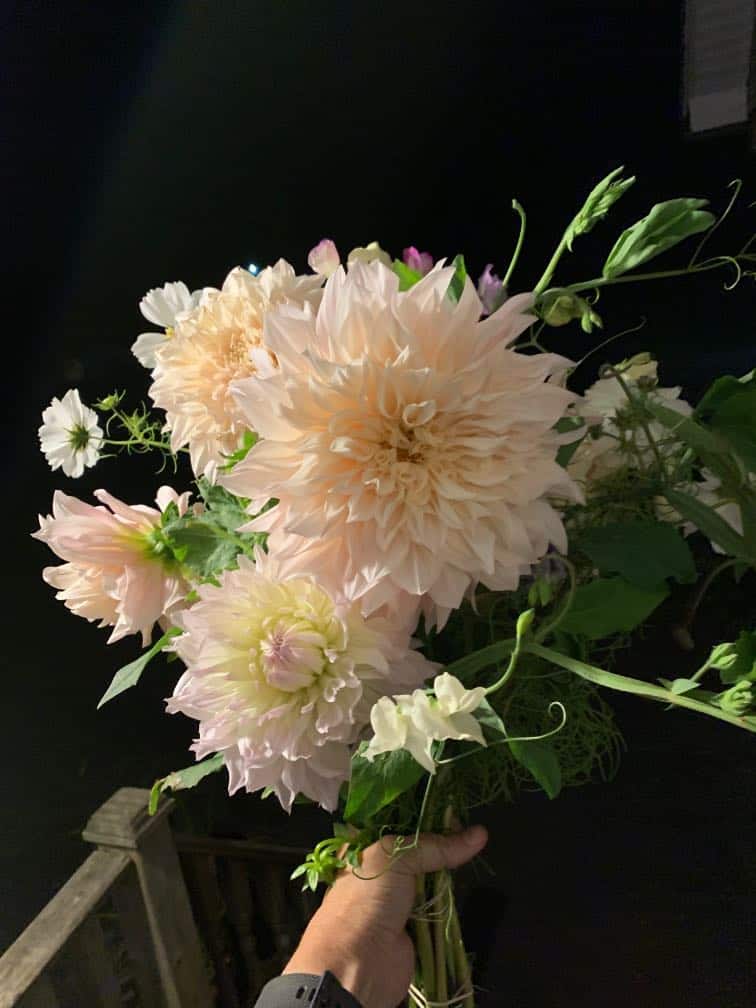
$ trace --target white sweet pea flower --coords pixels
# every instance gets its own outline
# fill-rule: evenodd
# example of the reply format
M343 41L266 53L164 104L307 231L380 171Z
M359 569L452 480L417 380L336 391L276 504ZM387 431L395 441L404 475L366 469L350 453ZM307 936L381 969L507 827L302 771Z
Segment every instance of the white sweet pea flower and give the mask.
M183 282L166 283L162 288L150 289L141 300L139 305L142 315L149 321L162 327L164 331L142 333L131 347L132 351L142 365L151 371L156 365L156 351L170 336L179 316L185 312L193 310L198 304L203 290L191 292Z
M98 417L94 410L83 405L77 389L67 390L62 400L55 398L42 414L43 422L38 431L42 451L53 470L61 468L68 477L79 478L83 473L85 468L94 466L98 460L103 431L98 424Z
M431 774L436 769L432 754L432 742L447 739L470 741L486 746L480 724L472 713L482 703L485 696L485 688L478 687L468 690L453 676L446 672L434 678L434 697L419 688L411 694L380 698L372 709L370 719L374 734L363 755L371 762L380 753L405 749Z
M377 261L382 263L389 268L393 267L391 256L382 249L377 241L373 241L364 247L356 247L348 254L348 267L357 262L367 264Z

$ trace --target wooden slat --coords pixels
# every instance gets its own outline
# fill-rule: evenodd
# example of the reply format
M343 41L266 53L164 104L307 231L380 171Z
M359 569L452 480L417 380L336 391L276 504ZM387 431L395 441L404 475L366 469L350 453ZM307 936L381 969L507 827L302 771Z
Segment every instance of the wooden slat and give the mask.
M191 834L175 833L174 840L177 849L180 853L199 854L210 854L215 856L258 860L262 861L274 859L289 860L296 864L300 863L311 849L303 846L290 846L262 840L242 840L197 836Z
M115 883L110 893L118 918L127 957L127 969L132 974L139 1000L140 1008L163 1008L164 1000L161 992L160 979L145 908L139 887L139 882L135 867L131 866Z
M245 966L248 983L246 992L250 1001L259 993L265 982L264 975L259 958L254 930L254 915L255 911L250 884L248 862L233 858L228 863L228 872L226 898L229 916L234 928L241 956Z
M100 851L93 852L88 858L0 959L0 1008L9 1008L17 1004L20 997L33 983L108 891L110 887L129 864L128 856L118 851Z
M95 914L85 920L66 945L62 957L66 960L72 975L75 977L79 1003L92 1008L121 1008L121 993L113 962L105 942L100 922Z
M84 839L106 849L128 849L136 866L162 986L166 1008L205 1008L212 1003L211 987L206 973L202 949L172 835L168 816L174 803L164 800L153 817L148 814L149 791L143 789L121 788L91 817L83 834Z
M202 854L183 859L190 878L190 886L200 918L201 930L213 962L220 1003L225 1008L240 1008L240 1001L236 983L230 964L231 956L228 946L227 933L226 907L219 888L216 870L216 860L212 855Z

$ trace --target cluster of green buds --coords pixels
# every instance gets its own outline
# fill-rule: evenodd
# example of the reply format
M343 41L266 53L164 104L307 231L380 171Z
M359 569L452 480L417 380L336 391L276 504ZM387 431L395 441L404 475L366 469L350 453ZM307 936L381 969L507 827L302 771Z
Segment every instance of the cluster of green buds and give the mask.
M367 834L345 824L334 823L334 836L320 841L307 856L304 862L297 867L290 876L292 880L304 876L303 891L309 889L314 892L320 882L331 886L341 871L347 868L355 869L359 867L361 853L371 841Z
M601 318L587 299L565 289L555 288L544 292L537 306L537 311L544 323L553 327L560 327L568 324L574 320L579 319L582 330L590 335L594 327L602 328L603 323Z

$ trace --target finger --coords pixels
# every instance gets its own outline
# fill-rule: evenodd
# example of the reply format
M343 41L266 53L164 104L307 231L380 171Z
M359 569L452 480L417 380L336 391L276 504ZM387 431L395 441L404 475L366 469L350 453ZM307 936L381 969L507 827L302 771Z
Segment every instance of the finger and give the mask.
M459 867L471 860L481 851L487 842L488 836L486 829L478 825L457 833L445 835L435 834L420 834L416 845L402 849L401 838L385 837L382 841L365 851L362 864L364 870L380 872L388 867L403 874L421 874Z

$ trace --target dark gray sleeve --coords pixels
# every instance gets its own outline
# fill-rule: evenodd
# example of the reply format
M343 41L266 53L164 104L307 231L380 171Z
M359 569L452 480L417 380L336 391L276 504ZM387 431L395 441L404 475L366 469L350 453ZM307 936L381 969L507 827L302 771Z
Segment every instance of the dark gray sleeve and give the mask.
M360 1002L348 991L343 988L336 977L327 970L322 976L295 973L282 975L268 982L262 991L254 1008L362 1008Z

